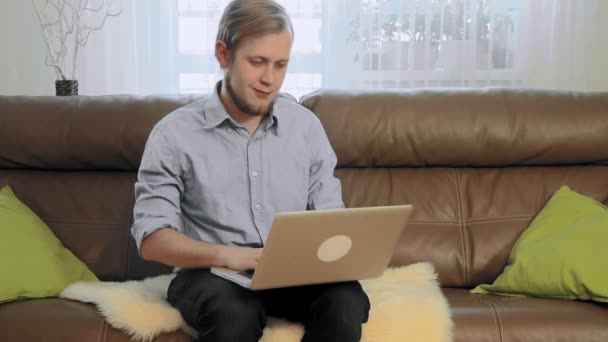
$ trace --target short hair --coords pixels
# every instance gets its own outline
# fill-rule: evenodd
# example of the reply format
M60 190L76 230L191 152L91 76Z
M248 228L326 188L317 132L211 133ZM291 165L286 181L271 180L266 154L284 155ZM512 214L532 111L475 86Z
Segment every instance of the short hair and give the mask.
M271 0L232 0L225 9L219 23L218 31L216 41L223 41L226 45L229 52L238 46L245 38L252 37L258 37L273 33L279 33L288 28L293 38L293 27L290 19L284 7L275 1Z

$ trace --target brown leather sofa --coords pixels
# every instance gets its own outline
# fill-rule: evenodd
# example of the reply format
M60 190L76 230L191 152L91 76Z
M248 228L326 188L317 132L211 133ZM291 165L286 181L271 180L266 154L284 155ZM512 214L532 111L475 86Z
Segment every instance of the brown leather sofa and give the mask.
M589 302L540 299L518 299L489 295L472 295L467 291L475 285L492 282L503 269L513 244L554 191L563 184L605 203L608 199L608 93L593 94L518 90L439 90L364 92L321 91L304 97L301 102L320 116L340 161L336 174L342 180L344 201L350 207L413 203L417 209L392 259L392 266L430 260L435 266L452 310L455 327L455 341L608 341L608 306ZM9 183L17 195L46 221L65 245L83 260L102 280L122 281L171 271L167 267L140 260L129 231L132 220L133 186L140 157L150 128L165 114L198 98L188 95L139 97L129 96L77 97L0 97L0 187ZM107 325L92 305L59 299L39 299L0 304L0 341L128 341L127 336ZM183 333L161 335L156 341L186 341Z

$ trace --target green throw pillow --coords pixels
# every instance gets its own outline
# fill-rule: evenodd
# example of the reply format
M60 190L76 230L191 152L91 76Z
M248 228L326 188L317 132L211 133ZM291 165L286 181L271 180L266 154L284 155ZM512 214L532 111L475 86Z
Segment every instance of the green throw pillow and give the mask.
M514 245L503 273L490 285L479 285L470 292L477 293L491 293L512 296L525 296L568 299L590 300L608 303L608 208L599 202L575 192L563 185L551 198Z
M33 298L57 296L66 286L73 282L81 280L98 281L97 277L79 259L66 249L44 222L15 196L10 187L6 186L0 192L0 272L2 281L0 283L0 302L23 298Z

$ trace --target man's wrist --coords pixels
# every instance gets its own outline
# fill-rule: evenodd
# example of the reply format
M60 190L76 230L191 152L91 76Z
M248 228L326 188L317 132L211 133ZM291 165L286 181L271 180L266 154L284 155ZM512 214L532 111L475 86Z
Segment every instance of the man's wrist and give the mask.
M225 246L224 246L220 244L213 244L210 249L211 253L210 258L212 266L225 267L226 262L225 261Z

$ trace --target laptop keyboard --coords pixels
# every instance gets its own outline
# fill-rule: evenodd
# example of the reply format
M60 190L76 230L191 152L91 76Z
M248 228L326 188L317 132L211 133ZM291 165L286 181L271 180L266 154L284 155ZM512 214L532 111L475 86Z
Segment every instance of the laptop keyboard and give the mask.
M252 279L253 278L254 270L250 270L248 271L244 271L238 272L238 274L246 277L250 279Z

